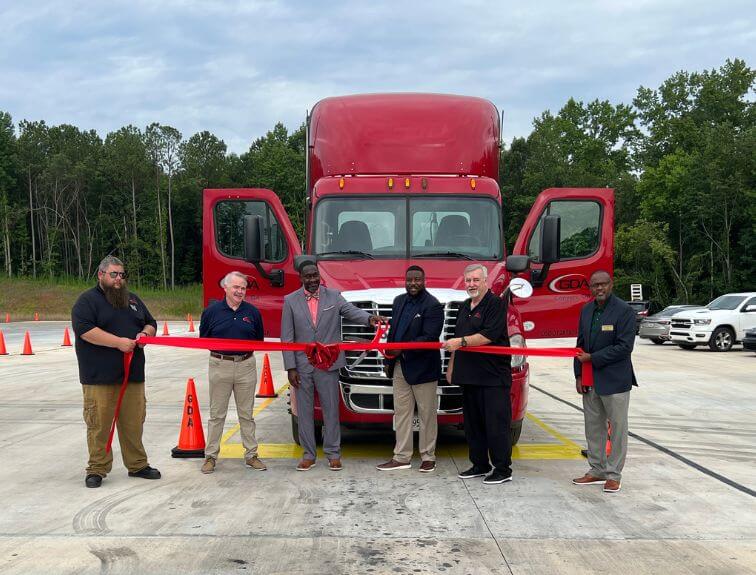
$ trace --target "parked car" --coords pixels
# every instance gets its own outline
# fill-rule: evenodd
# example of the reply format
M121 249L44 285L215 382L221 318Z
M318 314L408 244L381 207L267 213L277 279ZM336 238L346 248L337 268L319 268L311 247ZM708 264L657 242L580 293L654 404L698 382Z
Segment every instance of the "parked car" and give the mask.
M699 345L708 345L712 351L729 351L734 344L744 340L746 330L756 327L756 292L746 292L722 295L701 309L681 312L672 316L670 330L670 340L683 349L692 349Z
M743 345L744 349L752 351L756 351L756 328L750 328L752 329L746 330L745 335L743 339Z
M655 344L662 344L666 341L671 340L669 335L672 316L683 311L695 309L699 309L703 306L693 305L672 305L666 307L661 311L649 317L642 319L639 330L639 337L643 339L649 339Z
M656 313L658 306L655 302L645 300L627 301L627 303L636 311L636 334L638 334L641 322L651 314Z

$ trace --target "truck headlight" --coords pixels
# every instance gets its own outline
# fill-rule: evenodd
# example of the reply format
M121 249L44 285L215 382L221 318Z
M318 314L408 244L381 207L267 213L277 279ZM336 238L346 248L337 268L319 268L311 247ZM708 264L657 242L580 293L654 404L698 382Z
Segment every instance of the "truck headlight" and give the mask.
M694 325L708 325L711 323L711 319L694 319L693 322Z
M510 336L510 347L520 347L525 348L526 344L525 340L523 336L519 334L514 335ZM522 355L511 355L511 367L521 367L525 362L526 356Z

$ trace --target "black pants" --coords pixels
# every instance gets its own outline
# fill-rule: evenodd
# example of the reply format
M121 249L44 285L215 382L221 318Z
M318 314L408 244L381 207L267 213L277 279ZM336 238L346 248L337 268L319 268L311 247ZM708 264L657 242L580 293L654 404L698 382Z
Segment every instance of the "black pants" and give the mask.
M508 387L463 385L463 409L465 433L469 449L469 457L473 465L488 470L491 466L504 473L511 473L511 408L510 391Z

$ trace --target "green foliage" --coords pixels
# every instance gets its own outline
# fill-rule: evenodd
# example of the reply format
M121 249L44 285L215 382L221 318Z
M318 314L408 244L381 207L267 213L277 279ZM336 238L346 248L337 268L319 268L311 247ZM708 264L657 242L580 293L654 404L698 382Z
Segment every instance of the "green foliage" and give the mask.
M632 104L568 99L556 115L548 110L533 120L533 132L502 150L500 179L507 241L512 244L539 191L552 187L613 187L616 191L616 282L621 295L631 283L643 283L658 303L707 301L722 292L756 288L756 108L753 97L756 73L741 60L731 60L718 69L696 72L678 71L656 88L640 87ZM95 133L67 125L49 126L43 121L21 121L15 129L11 117L0 110L0 262L5 276L33 276L89 282L100 257L113 252L128 261L134 288L144 292L153 286L201 284L202 232L202 192L203 188L262 187L277 192L300 238L304 230L305 172L305 125L290 133L280 122L241 155L229 153L224 142L206 130L184 139L176 129L154 122L143 130L130 125L105 135L104 141ZM582 253L594 245L596 230L586 229L563 240L563 253Z

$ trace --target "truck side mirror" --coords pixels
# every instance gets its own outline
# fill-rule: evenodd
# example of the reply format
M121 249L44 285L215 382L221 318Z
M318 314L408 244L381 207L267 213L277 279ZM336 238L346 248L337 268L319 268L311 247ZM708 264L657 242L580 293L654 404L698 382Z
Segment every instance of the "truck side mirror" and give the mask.
M264 240L263 234L262 219L260 216L252 215L245 215L243 224L244 255L246 260L251 263L259 263L262 258L262 248Z
M561 218L557 215L547 215L542 220L540 244L541 250L540 261L545 264L557 263L560 259L560 236Z
M526 271L530 266L530 257L526 255L510 255L506 258L505 269L508 271L514 273L520 273Z
M273 270L269 273L264 270L260 264L263 259L264 233L261 216L245 215L244 218L243 228L244 254L245 260L253 264L258 272L263 278L268 279L273 287L282 287L284 284L284 273L282 269Z
M540 252L539 256L540 262L544 264L540 270L533 270L531 274L531 280L534 287L541 287L544 283L547 277L550 265L560 261L560 236L561 218L557 215L546 215L541 219L540 242Z

